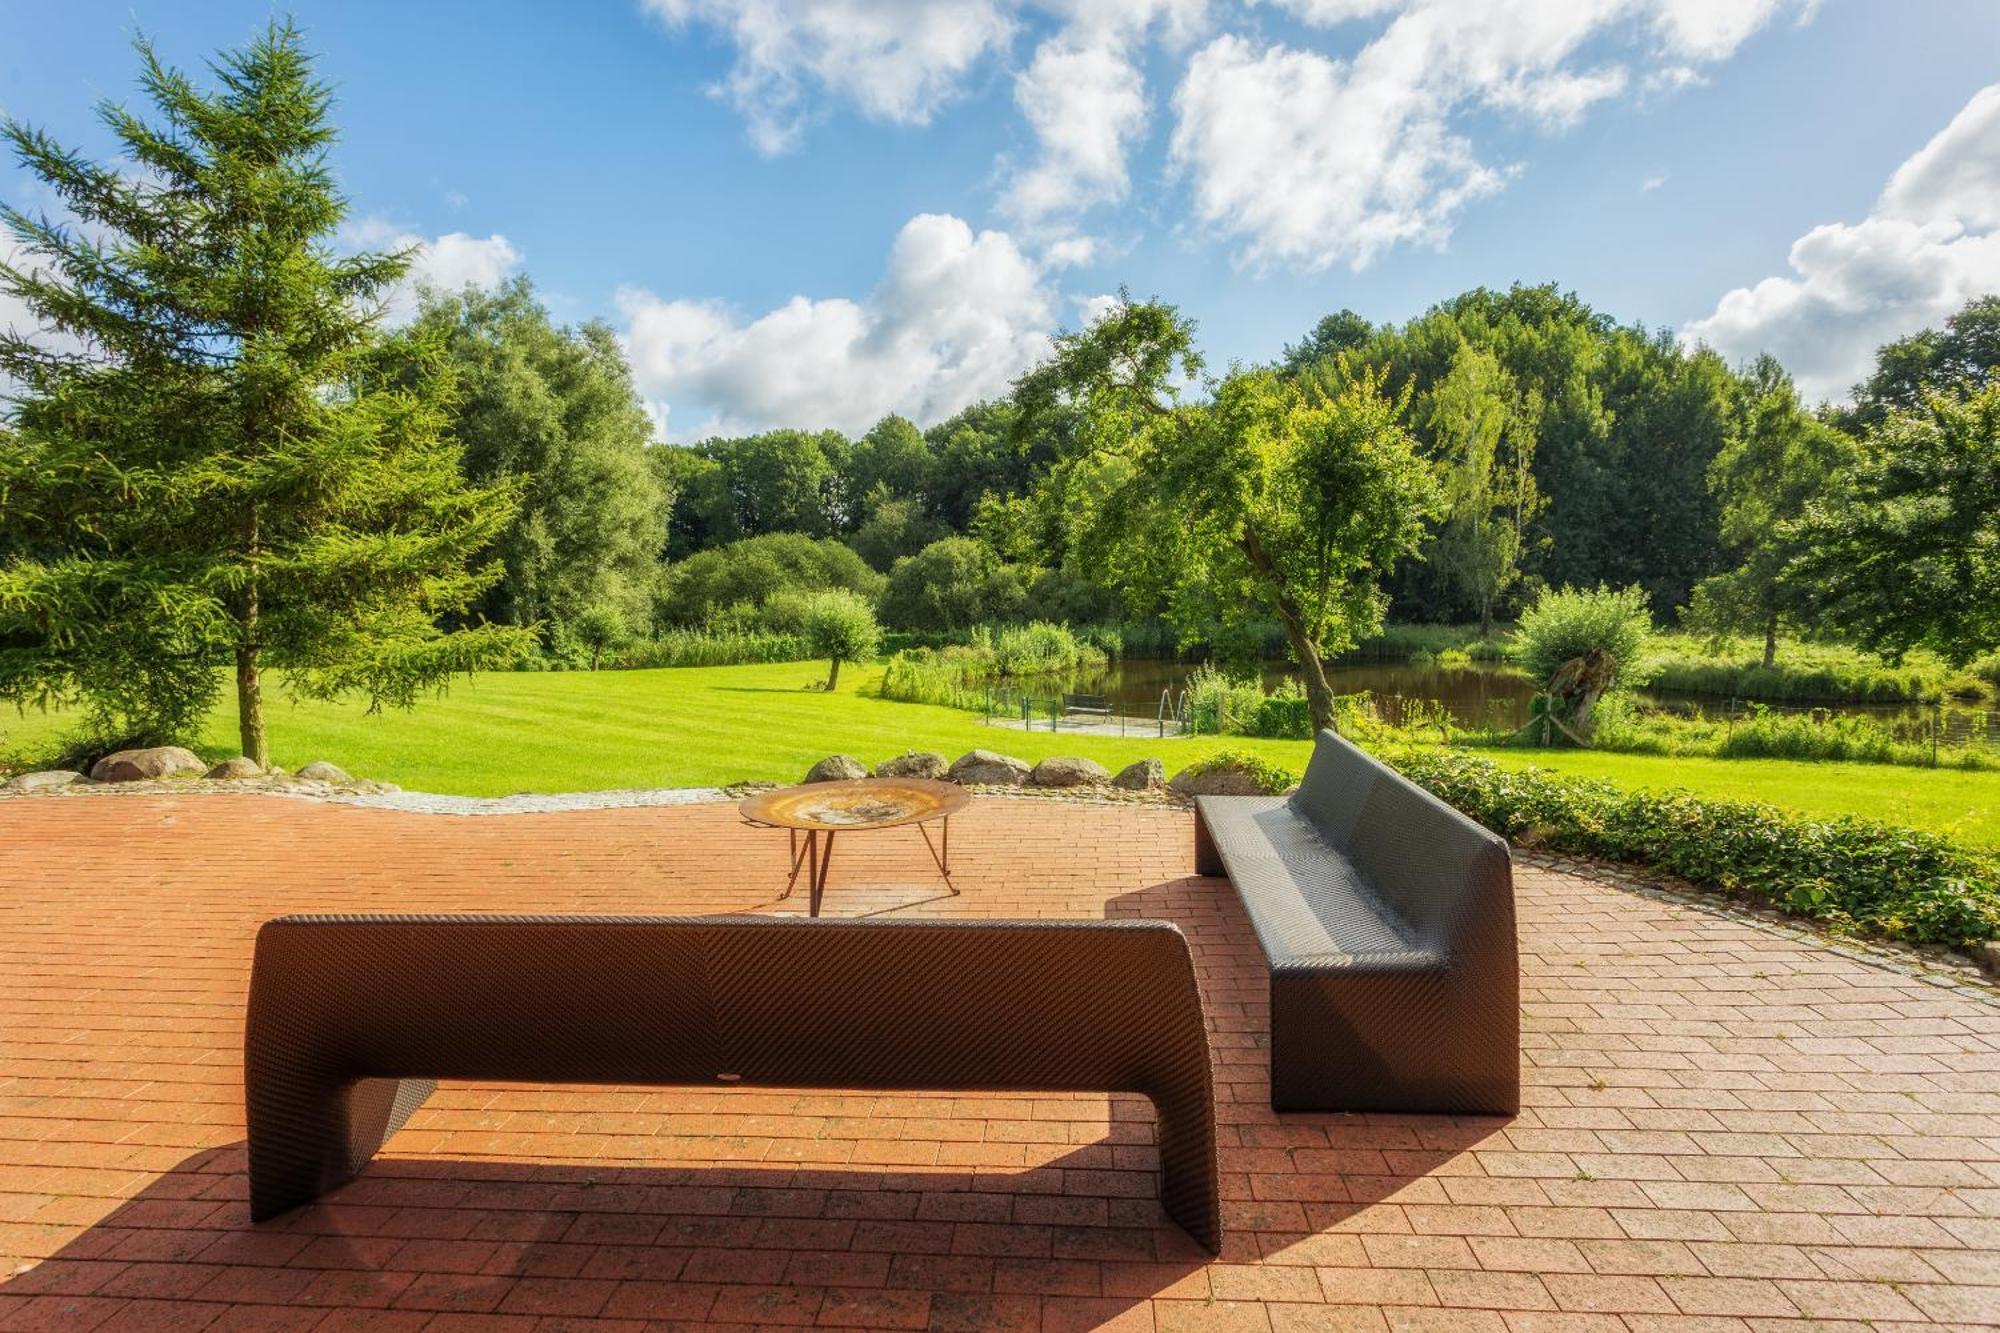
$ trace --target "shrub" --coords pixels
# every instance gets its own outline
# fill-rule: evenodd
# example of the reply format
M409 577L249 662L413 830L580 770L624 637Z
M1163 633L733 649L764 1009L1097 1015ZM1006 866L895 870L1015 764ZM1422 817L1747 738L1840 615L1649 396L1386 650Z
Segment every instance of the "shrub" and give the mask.
M670 630L644 641L633 643L605 654L604 666L623 669L702 667L805 661L816 655L802 635L753 632L718 632L699 630Z
M812 595L804 610L801 632L811 648L812 657L829 659L830 669L825 688L830 691L836 687L841 663L872 660L878 653L881 632L870 603L849 589L830 589Z
M1293 739L1311 739L1314 733L1308 700L1301 685L1297 681L1286 679L1272 692L1260 699L1249 720L1248 730L1250 735L1266 738Z
M1645 592L1636 586L1624 589L1544 590L1521 618L1511 646L1513 654L1539 684L1546 685L1564 663L1593 649L1603 649L1613 659L1613 689L1640 684L1645 650L1653 628Z
M952 537L934 542L915 555L896 560L879 604L884 622L898 629L942 631L966 629L978 624L1018 619L1027 598L1019 570L1004 563L988 545L973 538Z
M1211 664L1202 664L1190 675L1185 684L1184 726L1188 732L1199 734L1243 733L1263 702L1264 694L1255 680L1234 678Z
M992 676L990 656L968 647L955 646L940 648L912 648L897 653L889 660L880 687L881 698L977 710L985 708Z
M1066 626L1044 622L1034 622L1024 626L1002 628L983 639L990 644L996 674L1003 677L1053 673L1087 667L1103 667L1108 660L1104 650L1072 633ZM974 646L982 642L981 636L975 635Z
M1761 641L1676 634L1657 635L1649 649L1649 684L1657 689L1749 699L1807 702L1870 701L1874 702L1929 701L1945 695L1980 691L1978 680L1953 671L1933 655L1918 650L1894 666L1871 654L1847 645L1781 640L1775 664L1763 667Z
M1197 776L1221 770L1240 772L1250 776L1258 788L1266 795L1280 795L1295 785L1299 779L1294 772L1247 751L1224 749L1197 759L1176 775L1176 780L1182 777Z
M2000 936L2000 868L1993 860L1928 833L1851 818L1820 820L1765 805L1706 799L1683 790L1627 792L1603 781L1564 778L1542 769L1512 770L1463 752L1435 749L1391 755L1391 762L1413 780L1500 834L1530 845L1648 865L1698 885L1757 899L1839 930L1928 943L1959 945Z
M658 616L662 624L678 626L717 625L740 605L755 613L782 591L806 593L833 588L847 589L872 602L880 595L885 581L848 547L833 539L817 539L798 533L773 533L698 552L668 570Z

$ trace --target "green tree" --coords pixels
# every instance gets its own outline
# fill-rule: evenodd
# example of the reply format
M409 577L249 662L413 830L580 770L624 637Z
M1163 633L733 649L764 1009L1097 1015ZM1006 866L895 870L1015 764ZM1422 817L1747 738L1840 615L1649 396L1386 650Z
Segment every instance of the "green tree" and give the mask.
M929 544L916 554L896 560L881 600L882 619L897 629L941 632L967 629L975 625L1019 619L1027 594L1020 572L1006 563L985 543L969 537L948 537Z
M288 690L316 698L357 690L376 704L406 705L453 674L513 656L525 645L519 630L487 624L445 634L437 618L464 610L500 575L499 565L473 566L514 513L512 488L467 486L447 429L452 375L436 339L421 332L385 337L377 328L382 297L407 271L407 255L336 255L329 241L347 211L327 163L330 99L291 25L279 23L213 65L219 87L205 91L138 42L142 87L159 114L151 122L113 102L99 108L124 162L103 166L10 118L3 131L24 166L69 207L75 226L8 206L0 215L32 260L0 266L0 289L89 351L70 353L17 332L0 334L0 377L18 381L14 434L0 456L0 528L9 538L0 578L0 696L19 702L85 701L105 726L128 734L184 734L215 700L220 664L233 661L243 754L268 763L262 673L280 667Z
M1491 634L1495 604L1518 582L1527 526L1540 505L1531 469L1541 407L1537 394L1522 395L1491 351L1461 343L1449 373L1426 396L1422 408L1444 489L1445 515L1429 547L1428 557L1466 600L1477 608L1481 635Z
M417 327L444 343L460 387L455 425L468 477L478 483L518 483L522 506L491 548L506 572L475 604L475 613L496 622L539 629L546 647L640 617L648 605L666 540L668 507L659 475L647 460L652 429L633 388L624 356L609 326L595 322L573 329L555 326L525 277L495 292L427 293ZM583 635L585 617L595 629Z
M1875 372L1855 389L1852 406L1839 414L1841 422L1856 434L1881 424L1892 412L1922 410L1929 393L1965 396L1978 391L2000 373L2000 294L1976 298L1948 318L1943 330L1925 330L1885 345L1877 351Z
M747 539L697 553L668 570L659 618L667 624L700 625L741 605L759 609L779 591L811 592L831 588L848 588L871 602L880 594L885 581L851 549L833 538L816 539L797 533L777 533Z
M893 414L883 418L847 450L842 491L853 512L848 515L853 525L868 518L868 509L879 493L889 499L921 503L930 481L933 463L931 448L924 435L907 419Z
M1696 585L1688 613L1689 625L1715 635L1744 632L1762 635L1764 667L1774 665L1779 629L1810 612L1781 574L1799 553L1787 525L1803 516L1807 507L1853 459L1853 442L1840 431L1805 412L1789 376L1772 357L1760 357L1742 376L1736 430L1710 466L1710 483L1721 505L1721 540L1735 566Z
M828 589L812 595L805 609L801 630L815 656L827 658L831 666L824 689L831 691L837 687L839 671L843 662L871 661L879 653L880 629L868 600L847 589Z
M1934 394L1919 410L1895 412L1865 437L1852 474L1827 497L1807 504L1803 518L1789 526L1788 537L1802 548L1784 575L1800 597L1809 598L1815 620L1847 634L1863 646L1893 659L1916 647L1927 647L1957 666L2000 646L2000 381L1962 400Z
M720 466L711 483L699 491L708 508L702 516L710 542L725 542L778 532L797 532L816 537L830 536L844 526L840 509L841 471L849 443L836 432L812 433L784 428L745 438L708 440L694 448Z
M1333 390L1313 389L1269 371L1239 372L1211 385L1209 403L1181 402L1177 387L1201 375L1190 324L1169 305L1123 301L1087 330L1060 336L1054 358L1016 382L1016 404L1026 419L1053 410L1076 415L1081 429L1063 500L1090 518L1078 535L1135 599L1157 593L1177 626L1237 625L1259 612L1277 615L1303 676L1315 728L1333 725L1333 698L1322 660L1379 629L1387 599L1380 586L1396 561L1415 552L1440 502L1438 483L1402 422L1409 396L1389 397L1378 374L1364 369Z
M1369 343L1377 330L1369 321L1350 309L1343 309L1321 319L1298 344L1287 344L1284 350L1283 364L1287 373L1298 374L1322 363L1332 361Z
M887 573L901 557L915 554L931 543L947 535L942 525L924 514L917 499L893 495L886 487L878 485L867 501L865 519L849 540L849 544L875 569Z

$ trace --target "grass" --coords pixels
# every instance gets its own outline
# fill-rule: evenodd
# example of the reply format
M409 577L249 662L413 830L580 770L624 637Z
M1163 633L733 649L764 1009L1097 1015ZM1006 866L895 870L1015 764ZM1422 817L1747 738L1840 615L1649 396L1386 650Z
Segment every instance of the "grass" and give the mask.
M1852 814L1880 822L1930 830L1969 846L2000 848L2000 772L1904 768L1872 764L1635 755L1592 751L1480 748L1478 752L1508 767L1544 767L1564 774L1602 778L1631 789L1686 788L1710 797L1767 803L1827 817Z
M872 764L908 749L933 749L953 758L974 747L993 749L1031 761L1054 754L1085 755L1114 769L1143 757L1160 756L1170 773L1221 749L1243 750L1297 772L1303 770L1308 742L1247 737L1106 738L993 728L960 709L873 698L882 669L848 670L832 696L804 688L824 677L819 663L584 673L486 673L411 711L369 715L359 704L288 704L274 690L269 719L274 760L290 769L323 757L360 776L395 782L409 789L476 796L632 787L724 784L747 779L793 781L829 753L846 752ZM1492 749L1480 751L1505 764L1602 777L1631 788L1683 786L1707 795L1765 802L1829 816L1849 813L1937 832L1970 845L2000 848L2000 772L1914 769L1880 765ZM70 719L34 714L0 717L0 755L47 753ZM210 718L199 748L210 758L236 753L233 701Z
M1307 743L1242 738L1130 739L1027 733L984 725L977 715L945 707L872 698L882 669L846 670L834 695L803 688L824 678L823 663L794 663L585 673L481 673L411 711L370 715L359 704L289 704L273 687L267 713L273 761L289 769L324 758L358 776L398 783L408 789L473 796L640 787L724 784L744 780L797 781L816 760L840 751L872 764L908 749L931 749L954 758L973 748L994 749L1032 762L1054 754L1086 756L1114 769L1147 756L1161 757L1170 773L1219 748L1245 749L1298 772L1307 756ZM0 715L0 755L47 753L71 720L31 713L23 717ZM233 696L209 719L198 747L207 758L237 753Z

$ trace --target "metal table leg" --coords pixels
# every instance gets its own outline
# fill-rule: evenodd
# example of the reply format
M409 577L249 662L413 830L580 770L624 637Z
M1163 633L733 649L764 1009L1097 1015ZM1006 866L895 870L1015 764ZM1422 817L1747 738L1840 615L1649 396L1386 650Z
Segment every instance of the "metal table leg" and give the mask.
M809 915L815 917L819 916L834 839L834 830L828 829L825 833L824 848L817 860L813 860L814 846L821 830L813 830L808 833L806 853L811 873L810 882L810 904Z

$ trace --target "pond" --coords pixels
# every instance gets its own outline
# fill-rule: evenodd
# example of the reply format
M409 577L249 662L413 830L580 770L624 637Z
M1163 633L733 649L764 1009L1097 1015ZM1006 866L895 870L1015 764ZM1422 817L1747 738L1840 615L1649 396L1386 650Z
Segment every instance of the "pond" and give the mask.
M1526 723L1535 689L1527 675L1496 663L1449 666L1403 662L1347 661L1328 666L1328 680L1337 694L1370 693L1379 717L1398 725L1405 720L1405 704L1411 700L1442 707L1461 729L1511 730ZM1066 692L1102 695L1117 713L1149 719L1158 716L1163 695L1177 700L1198 664L1155 660L1129 660L1066 677L1021 682L1027 692L1052 695ZM1653 691L1638 696L1646 704L1691 715L1721 719L1731 703L1723 697ZM1851 703L1826 706L1830 712L1868 716L1882 722L1929 720L1930 706L1910 703ZM1295 673L1287 663L1264 663L1260 668L1261 684L1268 691Z

